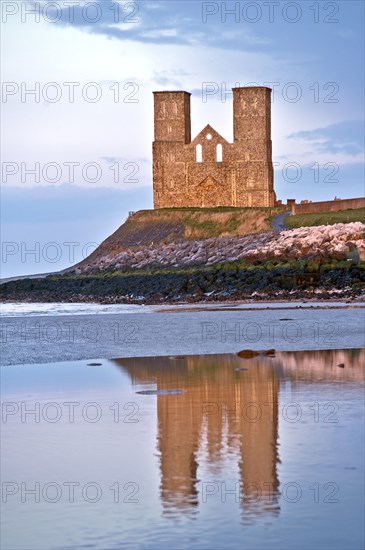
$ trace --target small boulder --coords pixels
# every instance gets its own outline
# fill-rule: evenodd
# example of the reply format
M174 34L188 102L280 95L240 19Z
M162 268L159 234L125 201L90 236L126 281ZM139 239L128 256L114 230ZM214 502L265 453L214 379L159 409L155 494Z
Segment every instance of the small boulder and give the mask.
M243 350L237 353L237 355L241 358L252 358L257 356L261 354L260 353L256 351L248 349L247 350Z

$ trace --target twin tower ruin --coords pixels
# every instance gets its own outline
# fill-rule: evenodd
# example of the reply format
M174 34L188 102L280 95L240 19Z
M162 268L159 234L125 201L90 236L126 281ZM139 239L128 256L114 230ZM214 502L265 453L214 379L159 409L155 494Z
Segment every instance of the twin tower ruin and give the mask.
M233 88L233 122L234 138L233 143L227 142L218 132L208 125L191 141L190 93L183 91L174 91L154 92L153 188L154 188L154 208L187 207L199 207L204 208L222 206L247 207L269 207L275 205L275 193L273 187L272 145L271 138L271 89L266 87Z

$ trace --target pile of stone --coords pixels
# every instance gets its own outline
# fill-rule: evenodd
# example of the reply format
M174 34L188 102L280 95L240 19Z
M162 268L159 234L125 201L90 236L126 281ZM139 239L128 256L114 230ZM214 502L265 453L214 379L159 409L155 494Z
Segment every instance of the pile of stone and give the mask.
M303 258L314 258L318 259L329 258L340 260L351 258L363 261L365 260L365 224L360 222L353 222L355 223L337 224L309 227L303 227L289 231L282 232L274 239L265 245L261 250L258 250L252 255L261 258L272 258L280 260Z
M97 272L144 268L148 266L168 266L211 265L245 259L249 260L275 260L284 261L302 258L319 260L323 258L340 260L348 258L365 261L365 224L360 222L349 223L299 228L278 233L271 231L246 236L213 238L199 241L189 240L183 242L153 245L128 248L117 254L110 253L93 262L74 269L75 273L93 273Z

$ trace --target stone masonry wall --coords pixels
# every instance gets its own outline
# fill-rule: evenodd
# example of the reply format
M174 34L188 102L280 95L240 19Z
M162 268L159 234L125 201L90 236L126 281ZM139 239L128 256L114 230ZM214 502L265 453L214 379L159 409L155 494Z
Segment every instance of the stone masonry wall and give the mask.
M153 169L154 203L155 208L179 207L207 207L226 206L249 207L267 207L275 205L275 195L273 187L273 177L271 131L271 89L263 87L233 88L233 113L234 141L232 145L208 124L191 142L190 94L186 92L154 92L154 124L155 140L153 144Z
M292 214L296 215L314 213L320 213L328 211L336 211L361 208L365 207L365 198L356 198L352 199L349 199L326 201L307 203L303 204L293 205L292 210Z

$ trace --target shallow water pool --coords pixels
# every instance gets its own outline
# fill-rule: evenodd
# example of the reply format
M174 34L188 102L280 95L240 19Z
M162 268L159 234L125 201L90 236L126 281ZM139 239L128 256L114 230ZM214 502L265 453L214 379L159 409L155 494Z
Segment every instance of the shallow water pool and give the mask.
M134 358L2 367L2 548L7 549L143 548L358 549L364 546L364 349L283 352L244 359L235 354Z

